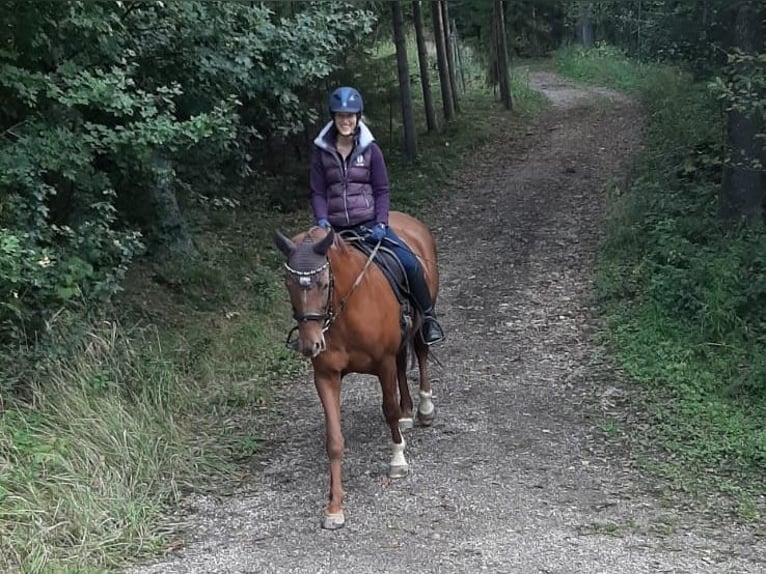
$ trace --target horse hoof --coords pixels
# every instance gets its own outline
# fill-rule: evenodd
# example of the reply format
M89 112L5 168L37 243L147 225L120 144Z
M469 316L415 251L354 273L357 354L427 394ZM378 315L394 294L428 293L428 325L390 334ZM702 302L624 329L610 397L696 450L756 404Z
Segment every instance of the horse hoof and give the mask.
M399 425L401 429L406 430L412 429L414 426L414 422L412 417L406 417L408 418L403 418L399 419Z
M332 514L325 514L323 520L322 524L322 528L328 530L337 530L341 528L345 525L345 517L343 511Z
M408 475L409 471L409 465L390 465L389 474L389 478L394 479L404 478Z
M420 424L425 427L428 427L432 425L435 417L435 410L433 410L428 414L426 415L418 411L418 420Z

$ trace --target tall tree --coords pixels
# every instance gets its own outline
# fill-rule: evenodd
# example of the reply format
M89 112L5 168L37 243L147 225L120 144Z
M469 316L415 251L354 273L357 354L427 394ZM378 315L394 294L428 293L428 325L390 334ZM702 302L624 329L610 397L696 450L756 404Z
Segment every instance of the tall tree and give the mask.
M759 51L763 50L763 22L764 12L760 2L744 1L735 6L734 23L731 29L733 36L733 63L729 68L729 83L734 87L727 117L727 126L729 158L724 167L719 205L722 218L730 220L744 220L750 224L761 223L764 199L763 165L764 155L762 106L764 97L763 86L753 81L757 72Z
M442 15L442 11L440 6L441 0L431 0L434 39L436 47L438 68L445 121L452 121L455 116L455 106L449 77L449 73L443 27Z
M423 27L423 20L420 0L413 0L412 5L414 26L416 38L421 84L422 88L427 129L429 132L436 131L438 128L431 89L429 73L428 58Z
M494 78L499 86L501 100L506 110L512 109L512 98L510 89L509 68L507 54L507 34L504 15L505 9L503 0L494 0L492 18L493 23L492 32L492 41L494 48Z
M404 137L404 157L407 162L411 162L417 157L417 142L410 86L410 80L401 0L392 0L392 18L394 41L396 49L397 66Z
M593 22L592 18L593 14L593 7L592 2L581 0L579 7L580 11L579 34L582 44L585 48L589 48L593 47L594 41L593 26Z
M459 113L459 100L457 92L456 70L454 37L452 33L452 28L449 15L448 0L442 0L441 5L441 12L447 60L447 65L449 74L450 88L452 93L455 111Z

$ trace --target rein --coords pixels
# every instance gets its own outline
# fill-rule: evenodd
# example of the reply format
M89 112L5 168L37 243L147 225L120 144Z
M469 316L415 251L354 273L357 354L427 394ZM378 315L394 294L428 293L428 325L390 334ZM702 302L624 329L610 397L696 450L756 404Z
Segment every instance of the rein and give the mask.
M348 300L359 285L378 251L382 242L378 242L368 258L367 259L364 266L356 278L349 291L340 302L338 306L339 308L337 313L332 314L332 287L334 283L331 265L330 268L330 276L331 286L330 293L328 297L328 314L330 318L323 327L323 333L327 331L335 320L343 310Z

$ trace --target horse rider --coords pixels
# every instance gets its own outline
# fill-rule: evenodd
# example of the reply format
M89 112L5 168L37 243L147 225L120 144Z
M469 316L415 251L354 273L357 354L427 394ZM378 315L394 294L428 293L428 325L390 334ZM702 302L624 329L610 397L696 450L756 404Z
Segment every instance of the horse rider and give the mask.
M337 231L353 230L365 237L365 241L373 245L384 241L401 261L407 275L411 298L423 317L421 334L425 343L429 346L444 340L444 333L436 318L431 297L425 279L422 265L412 250L399 238L388 224L390 199L388 174L383 155L367 125L362 121L363 101L359 92L351 87L338 87L329 97L329 111L332 118L315 138L310 171L310 201L316 225Z

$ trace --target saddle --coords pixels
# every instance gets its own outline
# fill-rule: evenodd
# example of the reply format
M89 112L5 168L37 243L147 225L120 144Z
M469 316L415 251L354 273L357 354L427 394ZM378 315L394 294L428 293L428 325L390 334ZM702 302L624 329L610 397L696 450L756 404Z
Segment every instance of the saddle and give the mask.
M391 240L385 237L376 251L373 261L379 268L388 281L401 307L401 320L403 339L404 341L412 326L413 309L410 296L411 291L404 266L390 246ZM340 231L339 235L349 244L360 251L368 258L373 254L375 247L364 241L365 235L354 229Z

